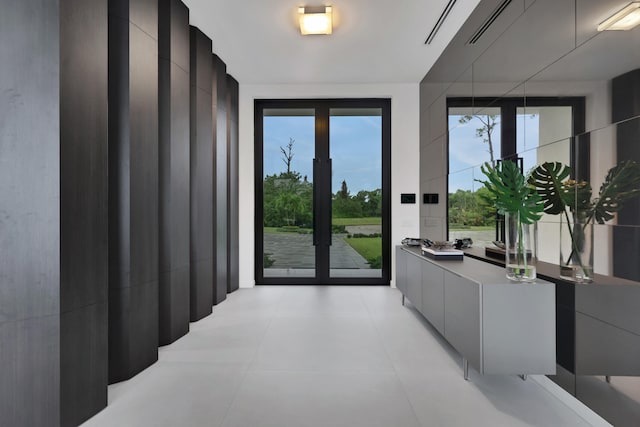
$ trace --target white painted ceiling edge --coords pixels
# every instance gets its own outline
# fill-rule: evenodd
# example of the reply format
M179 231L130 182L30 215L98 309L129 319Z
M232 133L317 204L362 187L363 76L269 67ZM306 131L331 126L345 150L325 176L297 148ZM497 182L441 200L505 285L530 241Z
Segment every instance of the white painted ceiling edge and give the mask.
M360 83L419 83L477 5L480 0L458 0L431 44L423 44L449 0L311 0L307 3L296 0L182 0L190 8L190 24L199 27L213 42L213 51L227 63L227 71L243 84ZM317 6L332 5L334 12L334 33L329 36L302 36L298 30L297 11L298 6Z

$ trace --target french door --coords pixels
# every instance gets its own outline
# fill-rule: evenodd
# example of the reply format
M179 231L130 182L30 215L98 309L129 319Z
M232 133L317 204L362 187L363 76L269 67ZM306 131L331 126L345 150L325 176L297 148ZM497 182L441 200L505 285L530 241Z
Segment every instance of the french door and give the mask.
M255 105L256 273L256 284L389 284L390 252L390 99L323 99L319 100L256 100Z

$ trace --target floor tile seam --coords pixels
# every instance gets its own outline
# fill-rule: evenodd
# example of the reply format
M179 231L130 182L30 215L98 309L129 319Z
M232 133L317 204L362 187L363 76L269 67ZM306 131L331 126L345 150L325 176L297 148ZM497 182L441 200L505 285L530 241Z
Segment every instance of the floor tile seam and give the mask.
M300 315L292 314L275 314L273 318L280 319L325 319L329 318L340 319L370 319L370 316L368 314L356 315L346 315L335 313L324 313L320 314L298 314Z
M411 409L414 419L419 426L426 426L419 417L415 407L413 403L409 397L409 393L407 389L405 384L400 377L396 363L391 356L389 352L388 347L380 330L377 324L374 320L369 307L365 304L367 312L369 313L370 320L381 342L386 356L390 363L393 370L393 374L402 390L405 398Z
M241 389L244 384L248 372L248 368L245 368L241 374L241 377L238 382L235 388L232 392L232 397L229 402L225 409L224 414L219 423L218 426L223 427L228 417L230 412L234 405Z
M246 372L249 362L236 362L214 361L178 360L158 360L158 369L163 366L159 364L188 365L203 365L220 368L227 368L224 370L229 371L229 366L233 367L234 365L238 367L242 367L244 369L237 369L238 372Z
M267 326L264 329L263 334L254 352L254 354L250 361L246 364L245 368L242 373L238 384L233 393L233 396L228 406L227 407L219 425L220 427L224 426L229 415L237 400L239 393L243 386L250 371L250 370L254 363L263 344L269 329L270 329L273 318L273 315L269 317Z
M377 369L361 369L363 370L349 369L323 370L309 369L287 369L265 368L259 368L257 369L249 369L248 372L252 374L259 373L280 373L297 374L321 374L326 375L331 374L335 375L356 374L368 375L373 374L392 374L397 378L396 370L390 369L383 370Z

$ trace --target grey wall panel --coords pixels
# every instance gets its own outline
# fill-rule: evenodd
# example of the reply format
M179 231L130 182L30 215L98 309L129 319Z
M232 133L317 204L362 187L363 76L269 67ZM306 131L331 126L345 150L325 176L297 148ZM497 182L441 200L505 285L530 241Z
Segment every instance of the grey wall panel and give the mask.
M0 363L5 374L0 382L0 425L77 425L106 405L106 311L100 311L89 323L82 314L100 305L106 308L107 284L107 6L106 0L72 0L44 2L27 0L19 2L3 2L0 18L0 85L3 89L0 99L0 159L0 198L5 201L0 229L2 244L0 260ZM69 369L74 355L83 354L83 363ZM82 394L83 399L71 399Z
M105 298L105 301L61 314L60 321L61 341L61 426L77 426L98 412L107 405L108 361L107 324L107 302Z
M214 151L213 140L212 105L211 87L212 79L211 40L195 27L190 27L190 228L190 321L197 321L211 313L213 302L214 256L213 225L214 221L213 190L214 177L213 162Z
M108 177L108 95L108 11L107 0L66 0L60 3L60 148L61 286L60 291L61 317L60 358L61 426L77 426L107 405L107 378L108 356L107 349L108 245L107 185Z
M150 19L157 21L157 3L144 0L110 0L111 10L117 9L121 14L131 11L129 19L114 15L109 16L109 227L109 382L115 382L130 378L157 359L158 329L158 286L159 276L158 229L158 49L155 26L146 21Z
M227 292L233 292L239 288L239 191L238 183L239 175L239 107L238 103L239 91L239 86L237 81L231 76L227 74L227 150L228 154L227 171L228 180L227 185L227 218L228 222L227 243L228 252L227 263L227 273L228 277L227 286Z
M159 341L161 345L169 344L188 332L189 328L189 264L190 260L189 243L190 202L189 195L190 166L189 125L189 74L188 70L189 38L188 10L179 0L161 0L159 4L160 9L159 48L159 91L160 191L160 250ZM183 60L186 54L187 62L177 66L174 55ZM187 40L186 46L182 43L173 43L174 38ZM187 50L175 53L174 48Z
M130 23L132 23L151 38L157 40L158 36L158 4L159 0L126 0L129 4L129 8L128 10Z
M0 364L3 374L0 383L0 425L13 427L50 426L59 425L60 411L60 365L59 350L60 319L59 315L52 315L2 323L0 325Z
M59 206L60 200L59 63L59 1L2 1L0 16L0 193L1 206L0 237L0 384L0 426L58 425L59 420L59 346L60 280L60 227Z
M616 149L618 161L629 160L640 162L640 145L637 141L640 137L640 98L640 69L636 69L613 79L611 83L612 94L611 99L612 123L616 123ZM639 263L628 262L629 259L638 259L640 252L640 198L632 198L626 202L624 207L617 215L617 226L613 226L613 271L615 276L637 281L640 281L640 267Z
M575 299L575 310L579 312L635 334L640 335L640 302L640 286L626 285L613 285L591 286L576 286Z
M196 86L208 94L212 94L212 63L211 59L212 45L211 39L204 34L201 30L194 26L190 26L190 63L191 85Z
M29 0L24 2L4 2L0 20L1 51L0 84L0 157L2 164L0 168L0 194L2 217L0 228L2 255L0 259L0 322L31 318L59 313L59 252L60 238L58 205L59 201L59 104L58 11L57 0L44 7L41 2Z
M212 54L212 119L213 123L215 171L215 203L214 207L215 215L215 227L214 231L215 247L215 272L214 295L214 305L226 299L228 283L227 265L228 257L227 234L228 230L227 207L228 174L227 167L227 95L226 64L217 56Z
M576 312L576 374L582 375L640 376L640 336L601 321L592 317Z
M167 288L160 294L159 305L159 341L160 345L165 345L174 341L189 332L190 312L189 286L190 280L190 265L185 266L187 267L177 268L160 273L160 283L186 284L185 289L181 286L174 286Z

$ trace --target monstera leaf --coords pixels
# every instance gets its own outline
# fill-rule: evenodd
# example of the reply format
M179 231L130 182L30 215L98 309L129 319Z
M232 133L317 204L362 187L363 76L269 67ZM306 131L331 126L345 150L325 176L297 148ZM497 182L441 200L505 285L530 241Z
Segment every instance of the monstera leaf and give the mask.
M528 180L529 184L535 187L544 202L544 212L548 214L555 215L562 213L568 204L567 195L563 186L563 181L570 177L571 173L571 168L559 162L546 162L536 167L531 173Z
M547 162L536 167L530 175L528 181L530 185L534 186L544 202L544 212L548 214L555 215L563 213L566 207L577 213L586 212L591 208L591 198L592 190L590 184L585 181L578 182L572 179L568 179L572 173L572 168L559 162Z
M519 214L520 221L525 224L531 224L539 220L544 207L540 197L533 187L529 186L524 176L516 164L510 161L503 161L494 168L489 163L485 163L481 168L481 170L488 180L486 181L477 180L483 183L494 198L493 202L499 213Z
M608 171L606 178L600 189L599 196L595 201L590 216L594 218L600 224L612 219L615 213L621 210L625 201L640 194L640 166L635 161L627 160L620 163Z

